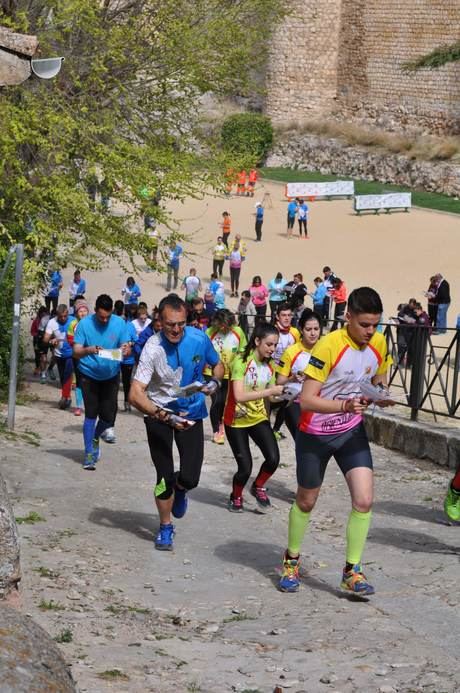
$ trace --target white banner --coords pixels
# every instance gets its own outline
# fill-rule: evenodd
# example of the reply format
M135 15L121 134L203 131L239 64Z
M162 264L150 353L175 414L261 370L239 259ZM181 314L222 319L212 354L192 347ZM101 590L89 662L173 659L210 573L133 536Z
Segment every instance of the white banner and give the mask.
M339 196L354 196L354 181L332 181L330 182L315 182L293 183L287 183L285 193L286 197L291 198L326 197Z
M359 195L355 196L354 207L356 211L369 210L382 210L402 208L407 209L411 207L411 193L400 193L397 192L380 195Z

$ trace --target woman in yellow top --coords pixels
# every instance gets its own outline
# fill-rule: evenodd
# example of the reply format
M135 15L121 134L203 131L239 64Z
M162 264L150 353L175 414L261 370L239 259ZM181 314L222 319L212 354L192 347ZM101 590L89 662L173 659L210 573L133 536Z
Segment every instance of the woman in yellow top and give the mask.
M303 382L305 378L305 370L310 360L310 353L314 346L320 338L321 328L321 316L317 313L308 308L303 311L298 323L298 327L301 335L301 341L295 343L289 346L283 353L277 367L277 384L284 385L289 382ZM297 426L300 416L300 394L297 398L285 408L285 422L294 440L296 439Z
M231 365L236 356L240 354L246 346L247 342L246 336L240 327L236 326L234 314L227 309L219 309L213 316L210 327L206 331L214 348L217 352L224 367L225 371L221 386L211 397L210 417L213 430L213 443L224 444L225 438L223 419L224 408L228 390L228 385ZM211 368L205 367L204 376L212 376Z
M222 236L219 236L213 250L213 273L218 274L219 278L223 277L222 276L224 263L227 252L227 248L223 241Z
M252 459L249 443L250 438L262 452L264 461L250 490L261 509L267 509L271 504L265 488L265 483L277 469L279 462L279 449L269 422L268 413L268 402L271 397L281 396L284 387L275 383L275 363L271 360L279 338L278 330L272 325L264 322L257 325L242 355L235 358L232 364L230 383L224 414L225 432L239 469L234 476L232 491L229 502L229 510L233 512L243 512L243 490L252 472Z

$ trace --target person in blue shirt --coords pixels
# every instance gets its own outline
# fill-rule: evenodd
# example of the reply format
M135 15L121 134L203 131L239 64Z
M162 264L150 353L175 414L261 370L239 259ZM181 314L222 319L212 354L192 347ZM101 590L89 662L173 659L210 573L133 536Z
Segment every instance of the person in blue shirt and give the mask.
M128 400L133 369L136 362L135 354L135 350L138 339L138 335L133 322L124 317L124 306L123 301L117 300L114 304L114 314L125 319L128 335L128 339L131 346L131 353L128 355L123 357L121 364L121 377L124 396L124 411L129 412L132 410Z
M139 301L139 297L141 296L141 292L139 287L136 283L133 277L129 276L127 279L125 287L121 291L124 301L125 306L130 305L138 305Z
M61 398L59 402L59 408L65 410L71 406L71 389L73 372L72 347L68 341L67 336L68 330L73 318L69 314L68 307L64 304L57 306L56 317L50 319L47 323L43 340L44 345L50 344L54 349L54 355L57 365L60 378L61 388Z
M288 203L287 212L287 236L289 239L292 235L296 217L298 210L298 205L297 200L292 200Z
M171 290L171 286L173 277L174 277L174 284L173 286L174 290L178 288L179 271L180 257L182 254L182 248L177 241L172 241L169 246L167 260L167 284L166 289L168 292Z
M302 231L303 229L305 236L303 237L308 238L307 223L308 213L309 209L307 205L304 200L299 200L297 211L297 217L299 228L299 235L302 239Z
M73 311L74 304L77 297L84 298L86 291L86 280L82 278L80 270L76 270L73 275L73 279L69 287L69 306L71 310L70 312L74 312Z
M274 323L276 316L278 306L285 302L287 297L286 292L284 288L287 283L281 272L278 272L275 278L271 279L268 285L269 297L269 301L271 312L271 322Z
M316 287L314 292L309 294L313 301L313 310L317 313L324 318L324 302L327 295L327 288L322 278L317 276L314 280L315 287Z
M59 300L59 292L63 285L63 278L60 270L53 270L50 275L48 286L45 295L45 304L48 311L52 308L53 315L56 312Z
M224 367L208 336L202 331L186 325L187 312L185 302L175 294L170 294L159 303L161 331L150 338L144 346L131 387L129 402L145 415L145 422L151 457L157 473L157 483L154 490L155 499L160 519L160 527L154 546L160 550L172 550L175 530L170 517L183 518L187 508L187 491L198 486L204 454L203 419L208 415L204 396L216 393L224 376ZM179 453L179 473L174 472L173 445L174 440ZM206 385L203 375L205 364L212 368L212 379ZM192 392L184 392L183 387L197 383Z
M83 426L83 434L85 450L84 469L94 470L100 455L99 442L105 431L113 426L116 416L120 369L122 358L130 355L131 349L127 324L121 317L112 314L113 302L110 296L101 294L96 301L94 314L82 319L75 330L73 352L74 358L78 360L78 366L85 409L85 418Z
M256 207L255 218L255 224L256 242L260 242L262 239L262 228L264 217L264 208L261 202L257 202L255 206Z

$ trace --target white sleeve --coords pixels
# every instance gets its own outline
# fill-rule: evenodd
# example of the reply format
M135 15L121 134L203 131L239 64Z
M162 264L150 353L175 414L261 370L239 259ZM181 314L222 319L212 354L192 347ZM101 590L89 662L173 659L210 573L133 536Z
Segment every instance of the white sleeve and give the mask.
M55 326L55 321L56 320L52 319L48 321L48 322L45 329L45 334L52 335L54 332Z
M155 355L156 349L154 345L150 345L148 340L141 352L141 354L134 378L136 380L147 386L150 382L155 370Z

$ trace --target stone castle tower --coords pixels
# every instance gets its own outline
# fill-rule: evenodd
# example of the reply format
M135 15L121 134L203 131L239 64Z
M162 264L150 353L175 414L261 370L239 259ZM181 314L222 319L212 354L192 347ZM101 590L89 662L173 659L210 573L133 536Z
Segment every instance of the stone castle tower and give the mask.
M392 114L403 125L415 123L428 129L460 131L460 63L451 63L436 70L423 69L417 72L408 72L403 69L404 63L430 52L437 47L454 43L460 39L460 0L287 0L290 6L286 17L273 36L266 79L267 93L265 109L275 122L302 120L339 112L351 114L355 111Z

